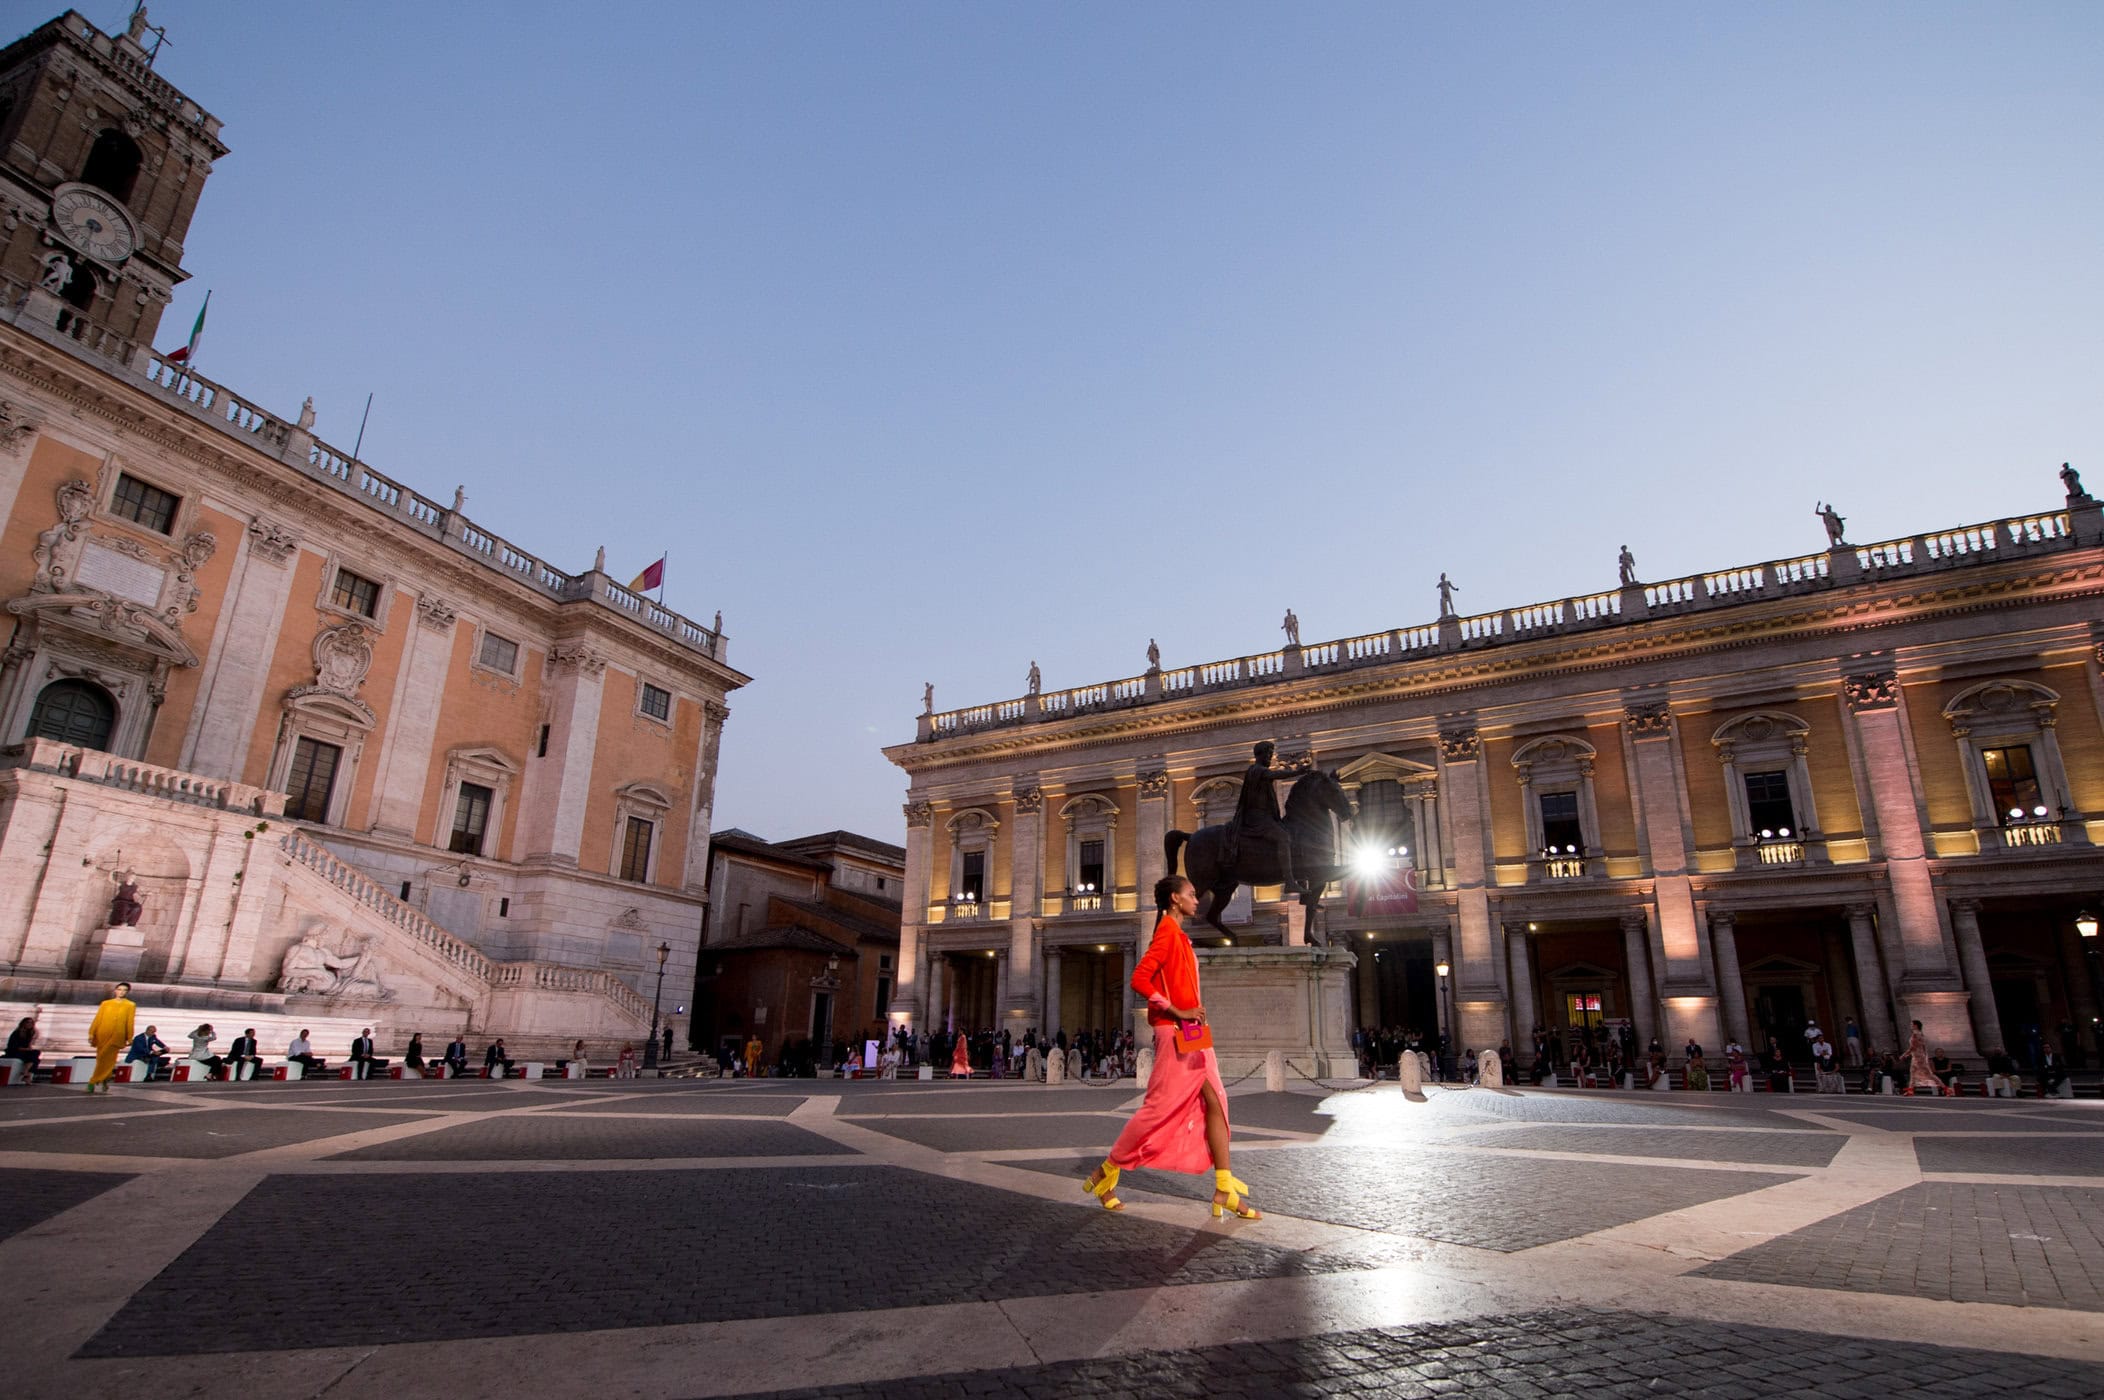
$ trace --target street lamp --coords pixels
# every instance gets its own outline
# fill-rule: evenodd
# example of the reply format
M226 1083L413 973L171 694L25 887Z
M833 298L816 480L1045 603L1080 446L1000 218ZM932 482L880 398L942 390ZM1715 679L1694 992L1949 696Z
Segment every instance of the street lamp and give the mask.
M2097 914L2087 907L2076 913L2074 924L2080 938L2091 980L2093 1001L2100 1009L2104 1009L2104 958L2100 958L2099 921ZM2093 1013L2091 1025L2092 1040L2100 1055L2100 1062L2104 1062L2104 1023ZM2063 1053L2075 1048L2063 1046Z
M1453 1034L1448 996L1450 964L1442 959L1434 965L1438 997L1436 1009L1441 1037L1440 1053L1438 1057L1438 1076L1443 1083L1445 1076L1446 1052Z
M652 1007L652 1021L644 1053L643 1068L648 1069L658 1068L659 1063L658 1037L659 1031L659 1011L666 964L671 950L668 942L661 942L658 951L658 969Z

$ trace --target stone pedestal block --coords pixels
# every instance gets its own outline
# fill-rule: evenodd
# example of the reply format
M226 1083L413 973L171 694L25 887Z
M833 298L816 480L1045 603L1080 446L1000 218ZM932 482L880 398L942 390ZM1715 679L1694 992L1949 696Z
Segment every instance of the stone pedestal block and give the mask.
M118 925L101 929L89 939L88 966L92 968L91 979L108 982L136 980L144 953L145 935L141 928Z
M1272 1050L1315 1079L1352 1073L1356 1063L1350 1046L1351 978L1358 959L1348 948L1304 947L1198 949L1201 988L1222 1075L1230 1080L1260 1067Z

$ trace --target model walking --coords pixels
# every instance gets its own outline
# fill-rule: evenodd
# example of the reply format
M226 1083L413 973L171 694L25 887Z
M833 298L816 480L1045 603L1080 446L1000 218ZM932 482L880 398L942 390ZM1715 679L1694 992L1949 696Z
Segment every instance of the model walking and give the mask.
M1914 1019L1911 1023L1911 1035L1906 1054L1908 1082L1902 1093L1912 1097L1918 1089L1924 1089L1932 1094L1945 1095L1951 1091L1935 1073L1930 1053L1927 1047L1922 1022Z
M1180 921L1196 915L1198 899L1190 880L1172 875L1156 883L1155 900L1160 914L1149 949L1136 966L1130 985L1148 1001L1155 1057L1145 1101L1121 1133L1109 1155L1083 1185L1110 1211L1124 1208L1114 1191L1122 1170L1144 1167L1195 1174L1212 1168L1216 1182L1211 1211L1216 1218L1227 1212L1246 1220L1262 1219L1261 1212L1244 1202L1248 1186L1231 1175L1229 1151L1230 1127L1209 1024L1201 1002L1195 953Z

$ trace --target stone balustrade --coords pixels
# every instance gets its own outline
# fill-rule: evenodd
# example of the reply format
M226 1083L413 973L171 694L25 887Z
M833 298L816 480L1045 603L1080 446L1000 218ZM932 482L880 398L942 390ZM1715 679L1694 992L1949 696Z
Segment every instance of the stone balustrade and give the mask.
M102 361L194 418L396 519L413 532L442 541L560 602L589 599L620 612L685 647L725 661L724 636L615 583L603 573L569 574L479 527L456 512L421 495L217 383L88 320L68 306L61 306L55 326L24 314L30 286L17 278L0 277L0 318L42 339L59 341Z
M1059 719L1448 653L1482 649L1821 592L1856 582L1915 576L2104 543L2104 517L2095 501L2071 501L2068 509L2015 517L1864 545L1842 544L1830 550L1469 616L1449 616L1436 622L1154 672L1147 675L920 716L918 739L926 743L987 730Z
M165 768L91 749L86 749L34 736L0 756L0 767L22 767L163 799L269 818L283 816L285 794L175 769Z
M539 992L572 993L602 997L614 1003L620 1011L640 1022L649 1019L650 1002L622 980L607 971L542 962L528 962L492 964L489 981L496 990L528 989Z
M491 981L494 964L482 953L443 929L415 908L403 902L353 866L298 831L290 831L278 843L287 858L315 872L358 903L375 912L444 961L484 981Z

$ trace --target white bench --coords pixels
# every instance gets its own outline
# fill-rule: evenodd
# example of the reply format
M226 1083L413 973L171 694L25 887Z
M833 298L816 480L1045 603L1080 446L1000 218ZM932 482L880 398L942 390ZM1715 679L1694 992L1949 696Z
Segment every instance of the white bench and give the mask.
M0 1085L17 1085L31 1083L32 1076L25 1061L17 1058L0 1058Z
M209 1082L211 1078L210 1066L203 1062L185 1059L176 1061L172 1064L169 1079L171 1084L199 1084Z
M528 1080L541 1080L544 1076L545 1067L543 1062L533 1062L517 1061L513 1066L521 1078Z
M96 1061L94 1056L75 1056L54 1067L52 1077L53 1084L86 1084L90 1082Z

